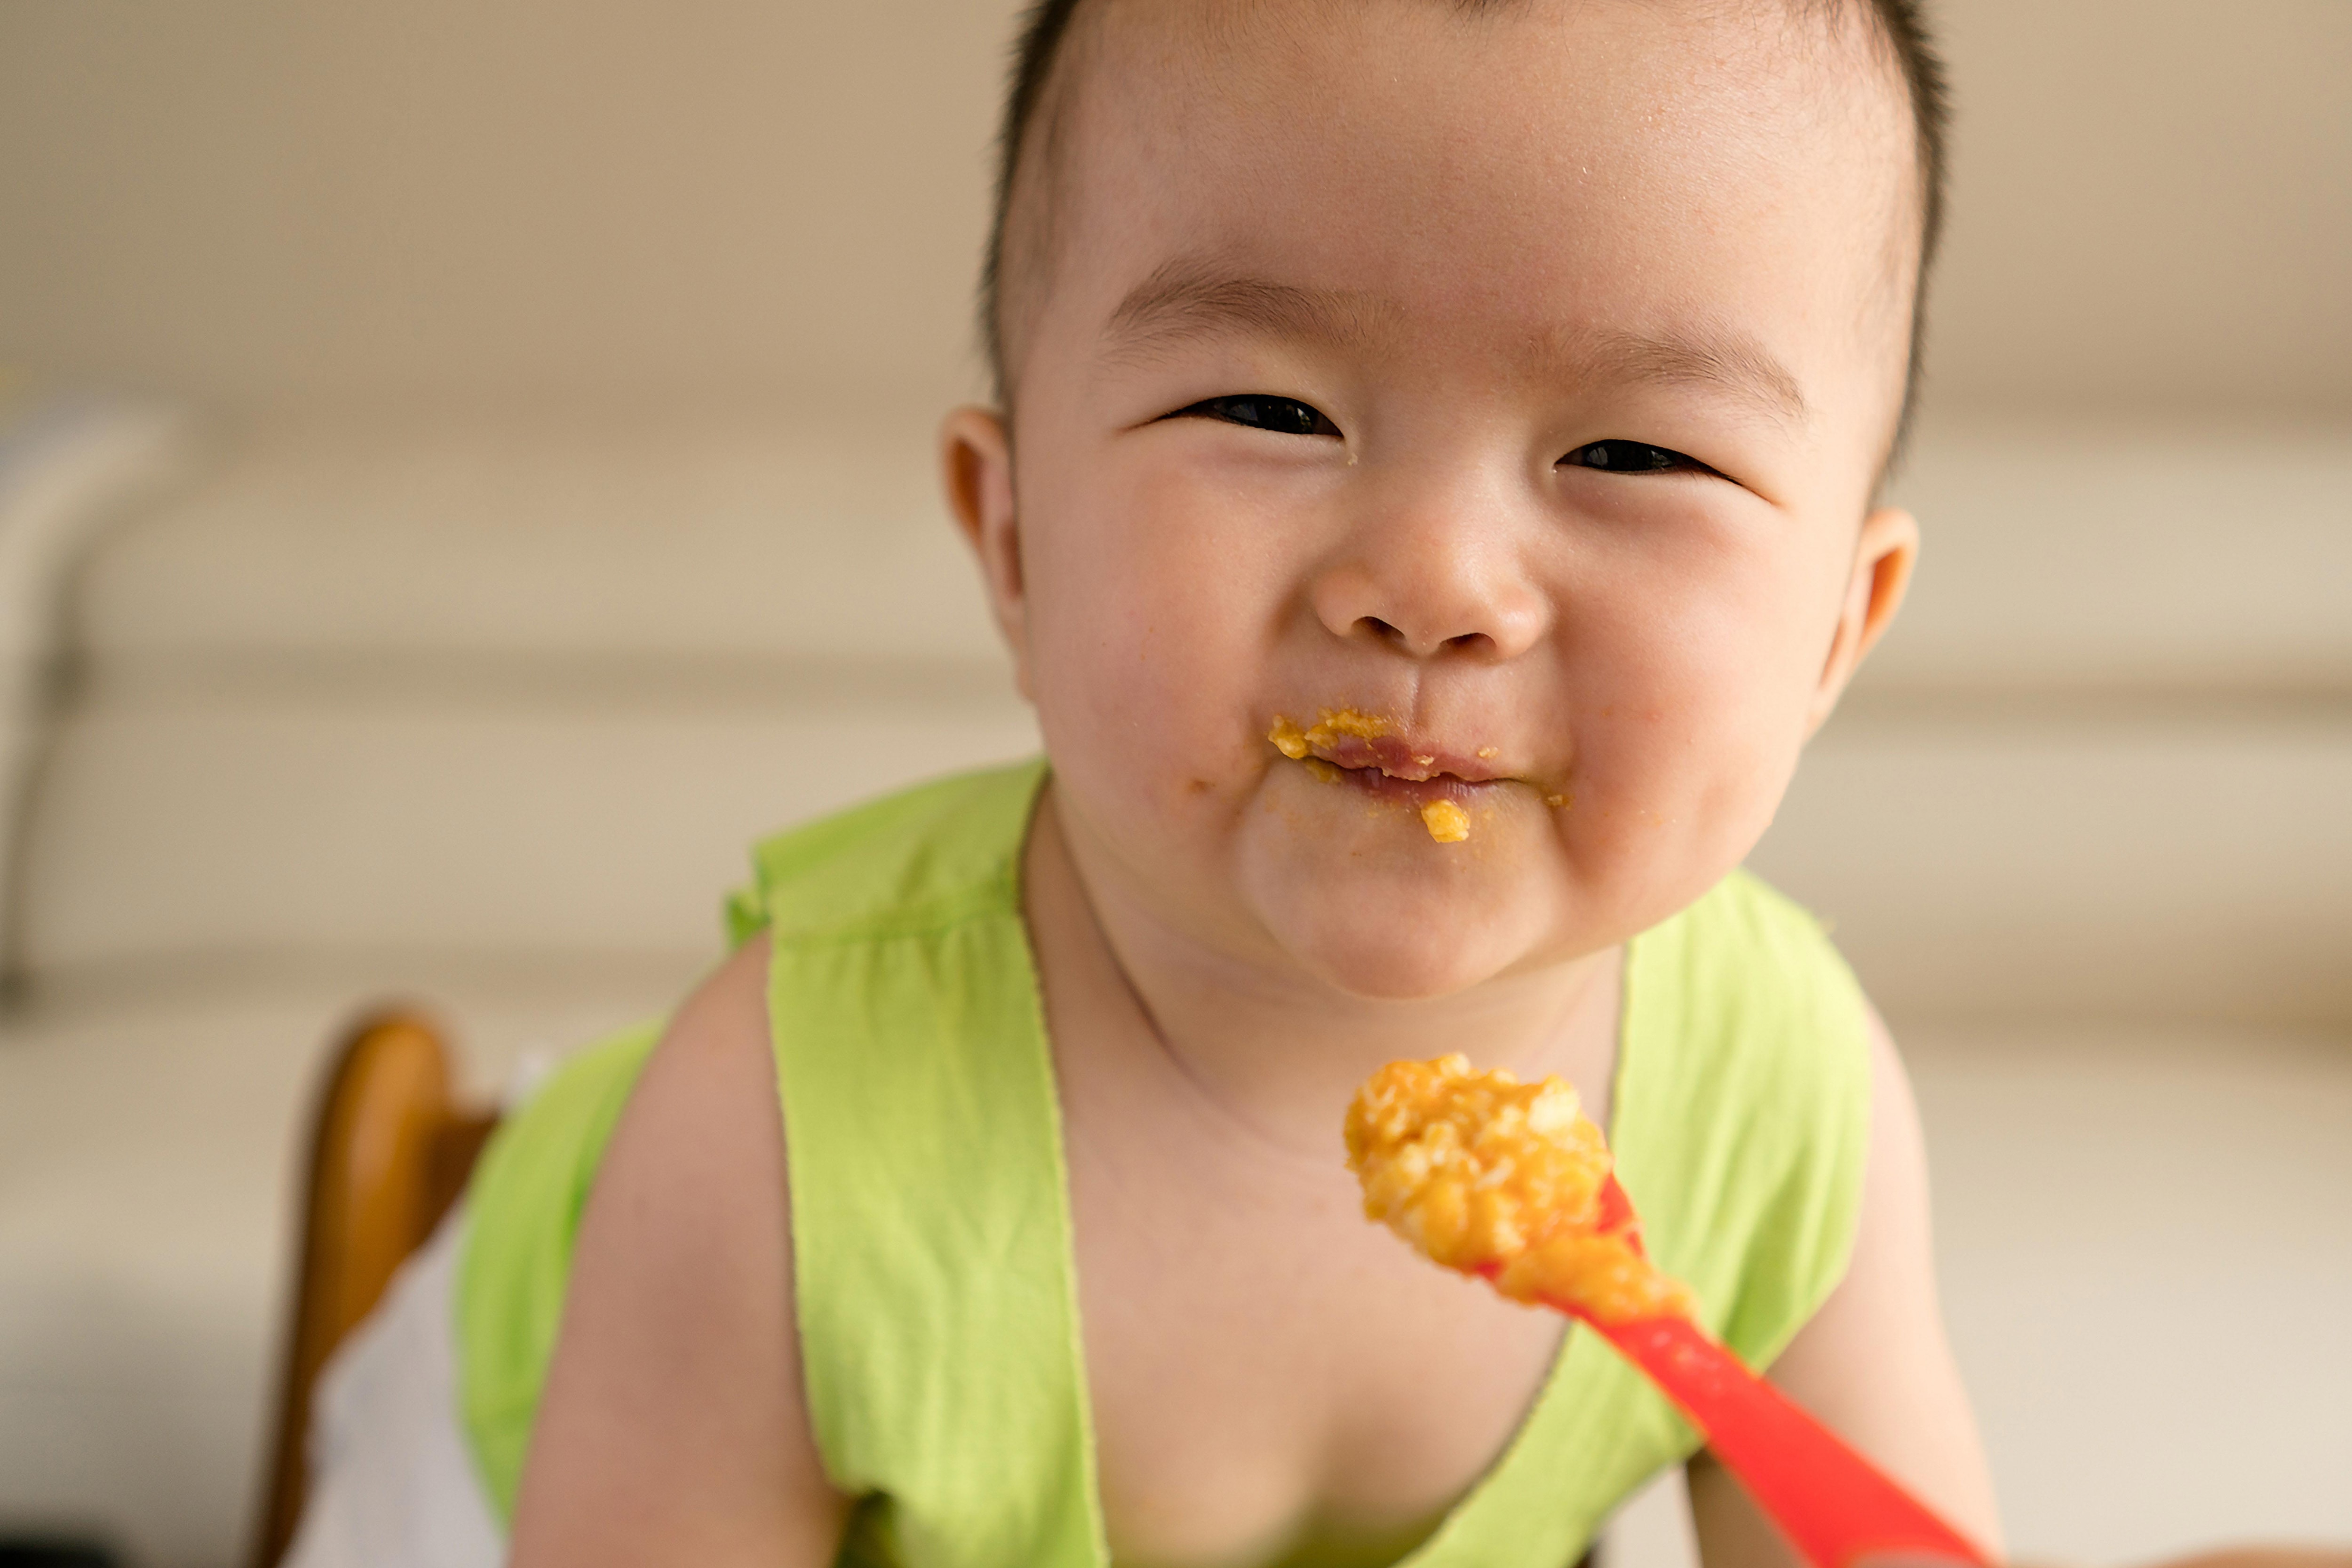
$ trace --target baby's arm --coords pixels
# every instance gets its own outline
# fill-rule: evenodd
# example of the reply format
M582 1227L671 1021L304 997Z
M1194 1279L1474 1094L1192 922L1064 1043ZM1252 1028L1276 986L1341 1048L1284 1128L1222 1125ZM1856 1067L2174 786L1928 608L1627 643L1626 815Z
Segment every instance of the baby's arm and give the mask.
M561 1335L537 1418L517 1502L512 1562L519 1566L667 1563L820 1566L834 1560L847 1508L825 1480L806 1418L793 1303L786 1173L766 1005L766 945L753 940L682 1007L644 1070L606 1152L578 1234Z
M2001 1548L1993 1489L1965 1394L1945 1335L1936 1291L1924 1145L1907 1076L1884 1025L1874 1013L1870 1019L1874 1086L1870 1151L1856 1237L1847 1275L1769 1370L1769 1378L1996 1558ZM1689 1467L1692 1506L1706 1568L1785 1568L1798 1560L1727 1472L1703 1455Z

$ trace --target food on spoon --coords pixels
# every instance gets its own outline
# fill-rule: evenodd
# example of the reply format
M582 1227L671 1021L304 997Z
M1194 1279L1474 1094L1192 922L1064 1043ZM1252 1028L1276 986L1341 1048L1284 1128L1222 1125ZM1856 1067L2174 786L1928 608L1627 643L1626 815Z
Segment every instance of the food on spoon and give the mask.
M1449 799L1438 799L1425 803L1420 815L1432 838L1441 844L1462 842L1469 837L1469 817L1460 805Z
M1348 1165L1360 1177L1367 1217L1381 1221L1442 1266L1487 1279L1502 1295L1525 1302L1546 1304L1608 1325L1664 1316L1696 1317L1696 1303L1687 1289L1659 1271L1638 1248L1627 1226L1605 1225L1603 1198L1613 1163L1601 1131L1582 1112L1575 1089L1556 1076L1525 1086L1505 1068L1478 1073L1459 1053L1433 1060L1391 1062L1361 1087L1347 1115Z

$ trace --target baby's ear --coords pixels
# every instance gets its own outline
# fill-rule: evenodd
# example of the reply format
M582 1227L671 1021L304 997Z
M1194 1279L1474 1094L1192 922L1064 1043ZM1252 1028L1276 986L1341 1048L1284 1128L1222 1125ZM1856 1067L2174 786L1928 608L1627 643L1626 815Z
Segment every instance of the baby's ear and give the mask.
M958 526L975 553L992 615L1013 657L1018 685L1024 697L1029 696L1025 626L1025 586L1022 568L1009 436L1003 414L995 410L970 405L954 409L944 421L940 432L942 475L948 502Z
M1910 512L1884 507L1870 513L1863 521L1834 637L1808 713L1808 735L1827 720L1865 655L1892 623L1906 595L1919 548L1919 529Z

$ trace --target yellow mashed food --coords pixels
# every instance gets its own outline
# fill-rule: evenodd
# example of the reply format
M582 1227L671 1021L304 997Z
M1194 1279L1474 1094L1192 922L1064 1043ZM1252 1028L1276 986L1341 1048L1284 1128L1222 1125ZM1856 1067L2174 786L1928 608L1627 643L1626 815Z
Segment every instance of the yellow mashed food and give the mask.
M1469 836L1469 818L1463 807L1453 800L1441 799L1429 802L1423 806L1420 815L1432 838L1441 844L1465 841Z
M1342 738L1374 739L1389 733L1391 727L1388 721L1350 709L1334 710L1321 710L1317 724L1304 729L1286 717L1277 715L1266 738L1286 756L1295 761L1306 759L1311 751Z
M1314 726L1302 728L1287 717L1276 716L1266 738L1286 758L1305 763L1318 779L1328 783L1338 781L1341 771L1311 752L1341 738L1375 739L1390 732L1390 721L1352 709L1324 710ZM1444 844L1463 842L1469 837L1470 820L1465 809L1452 800L1436 800L1423 805L1419 815L1433 841ZM1492 754L1493 747L1479 754Z
M1458 1053L1433 1060L1391 1062L1361 1087L1345 1123L1349 1164L1361 1184L1366 1211L1444 1267L1487 1278L1507 1298L1556 1307L1607 1324L1696 1312L1688 1289L1658 1271L1621 1232L1600 1230L1601 1195L1612 1164L1601 1131L1583 1114L1575 1089L1556 1076L1525 1086L1505 1069L1479 1073Z

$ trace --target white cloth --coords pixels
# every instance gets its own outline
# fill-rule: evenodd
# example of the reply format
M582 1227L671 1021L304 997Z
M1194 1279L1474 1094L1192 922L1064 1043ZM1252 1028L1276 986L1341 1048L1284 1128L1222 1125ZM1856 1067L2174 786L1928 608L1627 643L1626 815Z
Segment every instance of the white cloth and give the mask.
M505 1537L481 1483L461 1423L454 1319L457 1263L462 1252L463 1208L460 1205L395 1276L383 1302L330 1358L314 1395L309 1447L310 1483L303 1518L281 1568L499 1568L505 1559Z

